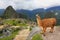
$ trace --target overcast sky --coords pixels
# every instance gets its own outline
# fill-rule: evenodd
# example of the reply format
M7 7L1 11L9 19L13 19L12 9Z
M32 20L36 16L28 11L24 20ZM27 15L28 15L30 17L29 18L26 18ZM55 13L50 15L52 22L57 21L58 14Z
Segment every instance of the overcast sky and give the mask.
M0 0L0 9L6 9L6 7L10 5L13 6L14 9L26 9L30 10L40 8L46 8L44 9L55 6L59 6L60 4L60 0Z

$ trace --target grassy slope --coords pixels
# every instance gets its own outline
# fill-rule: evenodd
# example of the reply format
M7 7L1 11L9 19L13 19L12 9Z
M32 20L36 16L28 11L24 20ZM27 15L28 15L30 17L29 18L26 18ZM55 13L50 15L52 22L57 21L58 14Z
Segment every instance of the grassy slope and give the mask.
M35 34L32 39L33 40L43 40L41 35L39 34Z
M0 40L12 40L18 33L18 31L14 31L11 35L4 38L0 38Z

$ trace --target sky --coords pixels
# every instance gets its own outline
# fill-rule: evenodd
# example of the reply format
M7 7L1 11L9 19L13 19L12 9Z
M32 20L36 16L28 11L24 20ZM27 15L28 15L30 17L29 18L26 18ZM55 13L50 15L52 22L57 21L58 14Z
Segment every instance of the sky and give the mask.
M26 9L31 10L39 8L44 8L44 9L55 6L59 6L60 4L60 0L0 0L0 9L6 9L6 6L7 8L10 4L14 9Z

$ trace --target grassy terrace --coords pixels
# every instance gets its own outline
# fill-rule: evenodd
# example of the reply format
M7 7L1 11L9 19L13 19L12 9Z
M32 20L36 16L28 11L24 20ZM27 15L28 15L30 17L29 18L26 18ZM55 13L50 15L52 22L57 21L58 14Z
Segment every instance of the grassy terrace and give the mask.
M9 24L15 26L27 26L26 23L28 21L24 21L24 22L20 20L16 19L18 20L4 20L4 24Z
M3 20L3 24L7 24L11 25L15 27L16 26L20 26L18 27L22 29L22 27L25 28L27 28L28 25L27 25L26 21L22 22L23 21L16 19L18 20L14 20L8 19L10 20ZM15 29L12 29L16 31L13 31L11 35L3 38L0 38L0 40L12 40L18 33L19 29L15 30ZM0 33L0 35L1 35L1 34Z
M11 40L17 35L19 30L12 32L12 34L11 35L4 38L0 38L0 40Z

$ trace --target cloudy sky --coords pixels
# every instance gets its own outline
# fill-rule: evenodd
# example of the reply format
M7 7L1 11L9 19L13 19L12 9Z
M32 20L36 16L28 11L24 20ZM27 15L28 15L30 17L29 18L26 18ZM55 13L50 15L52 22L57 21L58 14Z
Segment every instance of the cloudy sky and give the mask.
M51 7L60 5L60 0L0 0L0 9L6 9L6 7L10 5L13 6L14 9L29 9L30 10L40 8L46 8L44 9Z

